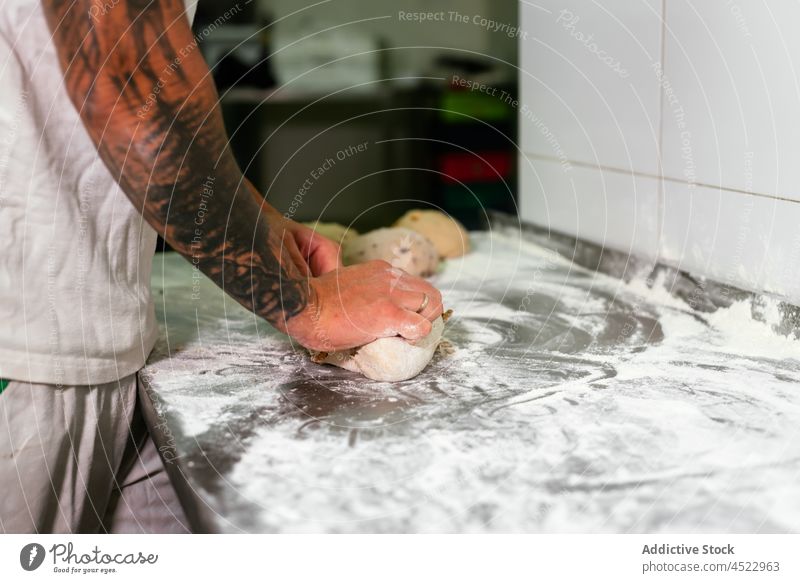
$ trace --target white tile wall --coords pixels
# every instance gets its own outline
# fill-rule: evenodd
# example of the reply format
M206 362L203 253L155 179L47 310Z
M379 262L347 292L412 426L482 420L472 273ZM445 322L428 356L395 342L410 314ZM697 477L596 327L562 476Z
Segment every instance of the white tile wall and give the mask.
M673 91L672 103L664 100L663 145L664 173L671 178L686 178L705 184L780 196L800 200L800 88L800 2L792 0L666 0L665 70Z
M567 233L604 246L655 260L657 252L658 224L657 217L650 211L658 206L658 179L596 168L573 166L567 169L559 162L528 157L520 159L520 188L525 194L525 203L520 211L522 219L562 233Z
M667 181L664 185L665 205L660 255L661 260L694 274L702 274L722 283L753 291L766 291L783 296L800 306L800 228L800 203L751 195L720 189Z
M663 0L666 18L661 81L649 65L660 58L661 1L571 0L564 4L543 0L536 9L526 0L521 5L522 26L530 36L521 42L521 101L526 109L521 109L520 204L522 219L616 249L658 260L733 286L780 295L800 306L800 33L800 0ZM624 82L573 36L574 30L593 35L593 41L610 55L621 55L631 77ZM572 12L574 28L567 30L559 21L562 8Z
M522 105L520 109L521 147L526 152L542 156L561 157L623 169L635 169L653 174L658 172L659 84L651 65L660 62L661 40L661 0L605 0L597 3L578 0L538 0L520 4L521 27L527 34L520 44Z

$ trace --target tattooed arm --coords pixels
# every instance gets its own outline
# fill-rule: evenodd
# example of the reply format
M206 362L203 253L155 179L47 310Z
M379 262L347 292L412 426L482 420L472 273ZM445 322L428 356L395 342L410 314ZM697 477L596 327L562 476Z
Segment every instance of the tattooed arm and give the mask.
M441 311L440 295L425 282L404 276L398 297L388 265L369 265L370 274L355 268L339 269L336 248L273 210L241 173L228 146L214 83L192 35L182 0L119 0L113 3L100 3L96 0L42 0L42 4L64 74L65 87L101 157L133 204L174 249L189 259L237 301L309 347L321 350L351 346L379 337L398 333L414 339L429 330L430 308L423 319L410 306L419 306L424 292Z

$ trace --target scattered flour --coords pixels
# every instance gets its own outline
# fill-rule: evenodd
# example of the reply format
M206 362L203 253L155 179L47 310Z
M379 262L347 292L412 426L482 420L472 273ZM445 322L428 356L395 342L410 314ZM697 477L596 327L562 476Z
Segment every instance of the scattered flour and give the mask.
M748 301L712 313L695 314L658 281L650 287L642 279L627 283L582 269L533 244L504 235L475 234L473 254L449 262L436 280L455 316L444 332L453 350L438 355L422 375L404 383L370 383L327 367L298 369L297 362L278 336L228 344L225 329L246 330L238 312L218 310L197 321L188 313L179 322L197 324L197 339L188 334L180 352L151 371L165 409L179 416L182 454L217 448L221 428L285 399L284 389L303 374L305 405L283 410L268 422L257 416L236 437L239 456L229 469L193 465L203 480L220 472L215 489L201 492L208 507L224 510L223 530L302 532L684 532L692 530L727 532L800 531L800 342L775 335L771 327L778 319L777 304L766 303L766 324L752 319ZM201 382L189 387L185 372L201 362L210 369ZM222 345L233 354L213 358L201 347Z

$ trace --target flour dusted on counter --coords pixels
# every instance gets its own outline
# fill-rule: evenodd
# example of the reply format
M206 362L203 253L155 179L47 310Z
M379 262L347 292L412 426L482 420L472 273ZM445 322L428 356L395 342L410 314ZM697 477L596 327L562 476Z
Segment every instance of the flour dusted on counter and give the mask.
M795 439L800 421L800 343L772 332L779 315L775 303L758 304L767 322L753 320L747 301L711 313L697 312L668 293L669 284L636 280L629 283L584 269L514 235L471 233L472 253L449 261L433 280L456 315L446 325L452 353L439 349L420 376L401 382L375 382L332 366L318 367L280 335L231 302L222 303L222 293L203 287L201 309L190 301L191 265L182 260L156 309L168 315L170 351L160 350L148 366L160 415L174 437L179 468L216 529L225 532L687 532L797 532L800 528L800 440Z

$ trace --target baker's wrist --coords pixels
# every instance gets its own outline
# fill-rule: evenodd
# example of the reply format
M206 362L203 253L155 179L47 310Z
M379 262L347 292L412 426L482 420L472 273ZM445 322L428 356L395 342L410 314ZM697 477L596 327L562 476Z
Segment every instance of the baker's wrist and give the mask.
M304 308L294 315L285 319L285 325L282 331L298 341L302 346L316 350L326 350L324 339L324 330L320 324L321 310L321 295L317 278L309 278L305 280L306 290L306 299Z

